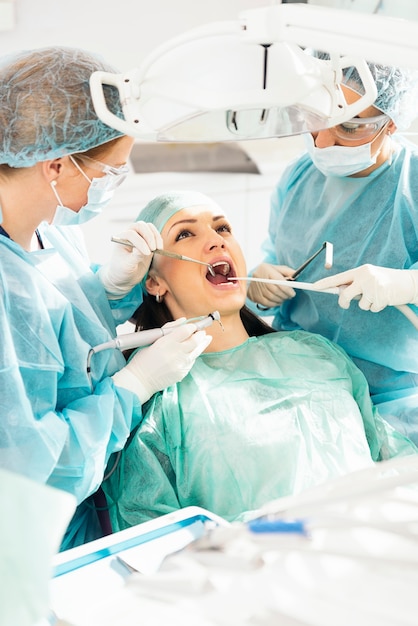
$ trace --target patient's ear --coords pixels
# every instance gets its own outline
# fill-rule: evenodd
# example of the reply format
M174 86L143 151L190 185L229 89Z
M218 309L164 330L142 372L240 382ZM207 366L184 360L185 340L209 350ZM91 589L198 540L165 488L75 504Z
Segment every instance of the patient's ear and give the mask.
M166 289L162 284L162 280L157 277L159 276L154 276L150 273L149 273L145 283L146 289L149 294L155 296L158 294L161 296L165 295Z

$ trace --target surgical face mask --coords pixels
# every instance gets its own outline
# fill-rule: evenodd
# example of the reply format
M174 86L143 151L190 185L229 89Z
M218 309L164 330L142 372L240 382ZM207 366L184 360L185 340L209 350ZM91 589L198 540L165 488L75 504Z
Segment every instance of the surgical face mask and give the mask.
M380 150L378 150L372 157L371 150L372 142L367 143L359 146L331 146L323 148L316 148L312 134L304 134L305 145L314 164L325 176L346 177L355 174L364 170L375 164ZM373 142L378 136L378 135L373 138Z
M87 203L77 212L63 205L59 195L56 189L56 181L51 181L51 187L59 203L52 221L52 225L74 225L84 223L99 215L111 199L115 190L125 178L129 170L125 165L120 168L111 168L114 172L106 172L103 177L90 179L80 167L73 157L69 157L85 178L89 181L90 185L88 190Z

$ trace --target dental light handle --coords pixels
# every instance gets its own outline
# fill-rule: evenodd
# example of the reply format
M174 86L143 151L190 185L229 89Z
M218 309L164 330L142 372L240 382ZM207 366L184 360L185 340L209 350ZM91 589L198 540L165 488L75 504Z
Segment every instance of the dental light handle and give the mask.
M145 330L118 336L114 339L96 346L91 349L92 354L108 349L119 349L121 351L150 345L162 337L170 333L178 328L178 325L170 326ZM201 330L211 325L215 321L220 321L220 315L218 311L214 311L207 316L196 320L188 320L184 323L191 323L195 324L197 330Z

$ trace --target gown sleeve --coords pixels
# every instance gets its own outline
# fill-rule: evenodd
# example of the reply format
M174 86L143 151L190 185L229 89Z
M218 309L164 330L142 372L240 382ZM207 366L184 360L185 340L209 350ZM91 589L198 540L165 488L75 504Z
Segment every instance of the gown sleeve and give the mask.
M96 354L90 381L87 369L87 355L92 344L88 343L87 336L91 328L98 333L92 343L99 343L109 336L89 309L89 315L72 306L57 290L45 291L38 289L34 278L20 274L18 265L16 272L5 277L0 266L0 317L1 337L0 360L0 467L27 476L32 479L72 493L79 503L99 488L109 455L123 447L131 431L138 423L142 414L141 405L135 395L114 385L111 375L125 363L123 356L114 350Z

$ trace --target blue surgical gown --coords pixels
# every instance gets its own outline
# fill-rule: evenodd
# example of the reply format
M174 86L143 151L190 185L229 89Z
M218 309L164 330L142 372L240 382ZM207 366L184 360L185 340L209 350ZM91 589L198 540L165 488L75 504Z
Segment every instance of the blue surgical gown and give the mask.
M392 139L394 151L391 161L384 164L367 177L325 177L313 164L309 156L305 154L287 167L272 196L268 238L263 246L266 263L298 267L327 241L334 244L334 265L328 273L324 268L324 257L319 256L302 273L299 280L309 282L368 263L389 268L406 269L418 269L418 148L404 139ZM321 334L342 346L366 376L370 387L372 398L382 416L418 444L418 332L397 308L389 307L378 313L360 310L355 300L347 311L338 306L337 296L298 290L295 297L285 302L279 307L267 311L267 315L274 315L273 326L277 329L303 329Z
M116 350L104 351L93 356L91 363L92 392L87 371L87 359L90 348L115 336L117 323L125 321L139 304L132 293L124 301L116 302L112 311L103 288L90 267L78 227L40 227L45 249L29 253L5 236L0 236L0 311L1 325L0 380L0 466L38 481L72 493L80 503L63 542L64 549L96 537L97 516L84 500L100 486L107 461L112 453L122 448L131 431L139 422L142 412L137 398L131 393L115 386L110 376L126 364L122 354Z
M180 382L155 395L144 410L144 419L123 452L118 468L103 485L111 507L112 522L115 528L121 529L187 506L201 506L229 520L245 520L248 514L269 501L284 496L294 494L329 479L370 466L376 461L399 455L417 454L417 448L382 419L372 405L364 376L341 349L321 336L300 331L274 333L249 339L238 347L222 352L204 354L199 357L188 375Z

